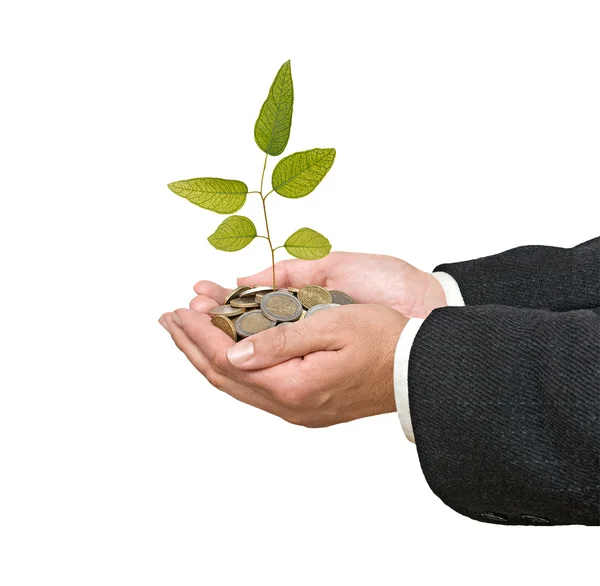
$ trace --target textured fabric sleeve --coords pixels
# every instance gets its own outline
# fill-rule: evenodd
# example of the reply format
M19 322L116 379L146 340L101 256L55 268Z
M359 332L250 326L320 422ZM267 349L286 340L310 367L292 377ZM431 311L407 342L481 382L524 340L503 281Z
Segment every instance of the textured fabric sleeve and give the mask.
M600 309L559 312L500 306L441 307L433 311L420 327L410 354L408 378L411 420L421 466L429 486L441 500L456 511L473 519L504 524L600 524Z
M546 246L523 246L496 255L463 262L439 265L435 270L449 273L458 283L466 305L477 305L490 304L564 311L600 307L600 237L571 248L562 248Z

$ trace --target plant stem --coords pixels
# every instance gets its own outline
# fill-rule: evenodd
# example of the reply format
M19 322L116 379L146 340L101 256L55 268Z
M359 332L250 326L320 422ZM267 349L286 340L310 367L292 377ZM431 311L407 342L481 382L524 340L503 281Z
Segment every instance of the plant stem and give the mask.
M273 289L275 290L276 286L275 265L274 250L270 236L268 220L266 208L265 198L261 196L263 207L264 216L266 228L267 235L267 239L271 250L272 266Z
M263 196L263 185L265 172L267 163L268 153L266 153L262 172L260 188L260 192L263 208L266 230L267 234L267 238L271 252L272 268L273 290L277 289L276 288L275 259L274 252L274 248L271 239L270 234L267 214L266 207L266 196Z
M268 153L266 153L262 173L260 186L260 190L259 192L262 198L263 186L264 178L266 167L268 155Z

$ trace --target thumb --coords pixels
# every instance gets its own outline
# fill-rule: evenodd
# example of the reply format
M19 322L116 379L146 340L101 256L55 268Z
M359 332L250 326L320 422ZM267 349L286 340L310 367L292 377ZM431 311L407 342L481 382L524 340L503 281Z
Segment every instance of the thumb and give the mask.
M302 357L314 352L323 351L340 350L344 345L344 338L342 325L340 319L339 307L319 312L310 318L284 325L279 325L249 337L227 349L227 357L231 365L242 370L255 370L277 365L296 357Z

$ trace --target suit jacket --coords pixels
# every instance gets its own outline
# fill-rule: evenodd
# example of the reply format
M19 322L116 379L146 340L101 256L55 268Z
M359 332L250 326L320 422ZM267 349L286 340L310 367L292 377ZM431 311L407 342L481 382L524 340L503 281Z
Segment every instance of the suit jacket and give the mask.
M600 237L569 249L540 246L524 246L497 255L460 263L439 265L435 270L448 272L459 284L466 306L435 309L421 326L410 352L408 379L410 413L421 466L428 483L435 494L456 511L474 519L501 524L567 524L600 525Z

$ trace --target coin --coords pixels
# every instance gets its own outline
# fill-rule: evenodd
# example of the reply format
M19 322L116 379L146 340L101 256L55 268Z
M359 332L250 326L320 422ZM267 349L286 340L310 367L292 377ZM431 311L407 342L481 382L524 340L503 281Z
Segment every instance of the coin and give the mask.
M209 310L209 314L214 317L219 316L225 316L230 317L239 315L245 312L244 308L237 308L230 305L222 305Z
M243 338L275 326L276 322L270 319L263 314L261 310L252 310L245 313L237 319L235 326L238 336Z
M308 310L305 317L307 318L311 316L320 311L328 309L334 307L340 306L340 304L334 303L329 303L327 304L319 304L315 305Z
M332 298L332 302L341 305L356 304L355 300L349 295L341 291L337 290L330 290L329 292Z
M249 309L250 308L254 308L259 307L259 304L254 297L243 297L241 298L233 299L230 304L232 307Z
M229 304L232 300L237 298L241 295L240 294L247 290L251 289L250 288L249 286L240 286L234 289L233 289L231 293L226 297L225 301L225 305Z
M237 333L234 324L231 320L224 316L217 316L212 318L211 323L223 331L235 341L237 341Z
M292 293L295 294L296 294L300 291L298 290L300 289L292 287L288 287L287 290Z
M309 309L315 305L320 304L327 304L332 303L332 298L329 292L322 287L315 285L306 285L299 290L297 295L299 300L306 309Z
M264 296L260 304L262 312L269 318L276 321L294 321L298 319L302 313L302 305L298 299L292 294L286 291L274 291Z
M250 288L244 291L240 294L240 297L246 297L257 294L258 293L263 293L273 291L273 288L268 286L259 286L251 288Z

